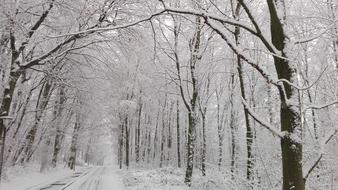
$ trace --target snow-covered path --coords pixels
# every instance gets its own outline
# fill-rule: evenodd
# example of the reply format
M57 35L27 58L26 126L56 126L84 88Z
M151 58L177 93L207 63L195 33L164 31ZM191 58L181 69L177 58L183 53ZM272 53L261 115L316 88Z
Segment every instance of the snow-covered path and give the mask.
M89 169L82 170L81 172L75 172L72 176L67 175L52 183L43 183L46 185L35 185L30 187L24 190L113 190L111 189L118 190L125 190L124 186L120 177L117 173L117 169L114 167L103 166L101 167L93 167Z
M61 190L113 190L111 189L118 190L124 190L124 186L121 179L117 173L116 174L116 169L112 167L94 167L90 172L74 181L62 187Z

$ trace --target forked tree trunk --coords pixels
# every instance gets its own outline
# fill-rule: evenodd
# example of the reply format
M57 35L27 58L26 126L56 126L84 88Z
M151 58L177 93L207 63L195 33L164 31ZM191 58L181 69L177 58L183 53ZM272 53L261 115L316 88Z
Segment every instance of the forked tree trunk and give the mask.
M196 64L201 57L198 56L200 51L201 35L201 18L197 16L196 21L196 28L194 36L192 40L191 47L191 57L189 62L189 66L192 88L192 93L189 104L191 105L186 104L188 111L188 129L187 140L188 138L187 145L187 163L185 177L185 184L191 187L192 183L192 179L194 160L195 138L196 134L197 114L196 105L197 107L198 93L198 83L196 75ZM181 95L184 96L184 94Z
M244 116L246 128L246 140L247 154L247 158L246 177L248 181L252 181L254 163L253 160L252 145L253 147L253 131L250 122L248 109L243 105L244 112ZM242 62L240 55L236 56L237 65L238 77L239 75L240 90L242 98L246 101L245 83L244 80ZM236 45L240 45L240 29L239 27L235 27L235 31L234 35L235 37ZM239 16L241 8L241 7L240 3L237 3L236 8L234 11L234 19L239 20Z

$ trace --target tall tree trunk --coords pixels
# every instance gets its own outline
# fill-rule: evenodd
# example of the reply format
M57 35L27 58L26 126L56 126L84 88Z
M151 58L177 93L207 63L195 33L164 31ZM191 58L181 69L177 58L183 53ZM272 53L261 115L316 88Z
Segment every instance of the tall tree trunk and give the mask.
M63 113L64 107L64 106L66 99L64 90L64 86L59 87L58 96L57 110L56 121L55 125L56 131L54 142L53 152L52 159L52 167L55 168L57 164L58 155L61 148L61 138L64 132L61 127L61 117Z
M129 155L130 157L129 146L130 145L129 142L130 138L128 123L128 116L125 116L124 123L125 139L125 164L128 170L129 166Z
M177 128L176 132L177 146L177 165L180 169L181 165L181 158L180 143L181 139L180 141L180 117L179 104L179 100L177 100L177 105L176 109L177 107L176 113L177 111L176 120L176 130Z
M51 95L52 88L52 84L51 82L47 80L44 85L41 89L38 100L36 108L37 108L37 110L34 123L32 127L27 134L25 138L25 140L26 144L24 144L25 148L24 149L24 154L22 158L21 159L21 164L25 161L29 161L33 153L33 146L35 139L36 134L42 117L45 109L46 109L48 103Z
M197 56L199 55L201 39L201 18L197 16L196 21L196 29L191 45L191 57L189 62L189 66L190 74L192 85L192 94L190 100L190 105L191 106L187 107L188 111L188 132L187 137L188 135L187 150L187 166L185 176L185 183L189 186L191 186L192 175L193 171L194 158L195 140L196 133L197 113L196 106L198 98L198 86L196 75L196 65L197 61L202 57Z
M118 146L118 160L119 168L122 169L123 165L123 145L124 143L123 144L124 139L123 141L124 133L124 123L121 115L119 115L120 120L119 129Z
M235 81L235 75L234 70L233 70L230 77L230 101L229 99L230 105L230 137L231 145L230 166L230 170L232 174L232 179L234 176L234 175L236 168L236 133L237 129L236 116L236 112L234 102Z
M333 37L334 36L336 37L332 39L332 43L333 47L334 58L336 69L338 69L338 27L337 23L334 23L334 26L332 28ZM336 4L332 1L334 0L327 0L328 9L329 13L329 17L332 21L336 21L337 7L337 1Z
M246 137L247 157L246 178L250 181L252 180L254 163L253 160L252 146L253 142L253 131L250 122L248 109L243 105L245 121L246 129ZM242 98L246 101L247 100L245 90L245 85L243 73L242 61L240 55L237 55L236 59L237 63L237 69L239 77L240 86L240 90ZM235 34L234 32L236 45L240 45L240 29L239 27L235 27ZM240 3L237 3L236 8L234 14L234 18L239 21L239 16L241 7Z
M49 150L49 147L51 143L51 140L49 136L48 135L46 140L45 138L45 140L42 146L43 146L42 148L41 155L42 153L41 158L40 172L44 172L48 167Z
M210 85L210 77L208 76L206 84L206 92L205 97L206 95L206 100L202 103L200 103L200 111L202 118L202 146L201 161L201 165L202 175L205 176L206 174L206 152L207 148L206 143L206 117L208 105L208 101ZM204 104L202 107L201 104Z
M218 168L220 169L222 165L223 155L223 147L224 135L223 124L224 110L222 114L221 113L220 97L220 93L216 88L216 92L217 110L217 125L218 143ZM225 110L225 107L224 108Z
M168 133L167 148L167 165L169 165L171 149L172 145L172 132L171 127L172 123L171 122L172 118L172 114L173 110L174 102L171 102L169 111L168 124Z
M162 168L164 159L165 159L164 156L165 158L164 152L165 136L165 124L166 126L165 121L165 108L164 106L162 113L162 121L161 136L160 152L160 168Z
M153 160L155 161L157 153L156 155L157 148L158 138L158 133L159 117L159 111L161 110L158 110L156 118L156 122L154 134L154 138L153 142L154 146L153 150L154 148L153 155Z
M20 78L21 73L12 71L11 70L8 85L7 87L6 85L3 94L3 98L1 103L0 112L0 179L1 181L4 158L5 144L7 125L8 121L4 121L10 119L9 116L11 105L12 100L14 93L15 87L19 78ZM13 64L14 63L10 64L13 65Z
M148 133L147 142L148 140L147 145L147 162L149 165L150 161L151 149L151 130L148 130Z
M135 133L136 131L135 138L135 149L136 159L136 163L138 163L140 158L140 127L141 123L142 109L142 104L140 101L138 111L138 120L136 129Z
M205 163L206 159L206 133L205 135L206 131L205 129L206 125L206 119L205 112L202 116L202 161L201 159L202 165L201 163L202 176L205 176L206 174L206 167Z
M288 104L287 99L291 99L293 101L297 101L297 90L293 89L289 83L283 83L284 89L279 87L281 103L280 119L281 117L281 130L290 134L281 139L282 158L283 178L283 190L305 190L305 183L303 178L302 161L302 143L291 139L289 135L295 135L301 138L300 136L302 130L300 124L300 115L296 106ZM282 58L274 55L274 62L277 73L279 79L285 79L296 84L296 69L287 59L285 43L287 39L286 40L282 22L278 16L275 1L271 0L267 0L270 16L271 35L273 44L282 54Z
M71 170L75 170L76 159L77 149L78 135L80 128L80 120L79 113L76 113L75 123L72 136L71 144L70 148L70 152L67 165Z

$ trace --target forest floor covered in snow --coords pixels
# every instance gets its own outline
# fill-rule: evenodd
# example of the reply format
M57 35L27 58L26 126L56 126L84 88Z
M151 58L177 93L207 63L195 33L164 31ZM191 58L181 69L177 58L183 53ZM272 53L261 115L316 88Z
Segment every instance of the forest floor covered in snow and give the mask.
M114 187L114 190L195 190L204 190L235 189L245 189L245 182L242 182L234 180L225 173L221 171L209 169L206 176L202 176L201 172L196 167L193 177L193 186L189 188L184 184L185 170L169 167L156 169L142 168L136 168L124 169L120 170L115 167L108 166L102 167L77 167L76 171L74 171L64 168L51 169L41 173L38 165L29 165L27 166L17 166L7 169L5 177L0 185L0 190L39 190L43 189L50 190L57 190L61 189L70 190L90 190L94 189L103 190L110 190Z
M202 176L202 172L198 168L194 168L194 172L191 187L187 187L184 182L185 174L185 168L180 168L168 167L151 169L133 166L128 169L124 168L121 170L114 166L78 166L74 172L66 167L61 167L54 169L50 169L44 172L39 171L39 165L35 164L24 166L18 166L7 168L6 173L0 185L0 190L76 190L112 190L112 188L115 190L219 190L223 189L234 190L240 190L251 189L245 179L236 176L232 176L227 172L214 167L208 167L206 171L206 176ZM252 188L262 190L271 188L264 187L257 184Z
M116 172L116 167L79 167L74 171L66 168L62 168L52 169L44 172L40 172L38 165L30 165L28 166L18 166L10 168L6 172L6 177L0 185L0 190L61 190L91 190L95 189L100 190L111 190L113 186L115 190L123 190L124 186L120 177Z
M52 183L57 180L65 177L70 176L75 172L67 168L62 167L45 171L46 172L40 172L40 165L36 164L29 164L31 165L10 167L6 170L0 185L0 190L14 190L33 189L38 186L43 186ZM82 167L77 170L84 170Z
M122 170L121 174L123 177L123 181L125 185L127 190L211 190L230 189L228 190L237 189L245 189L245 180L241 182L239 180L235 185L236 180L231 180L232 177L221 171L215 170L210 170L204 177L201 173L196 167L194 172L192 185L189 189L184 183L185 171L184 169L180 169L168 167L169 168L151 169L136 169Z

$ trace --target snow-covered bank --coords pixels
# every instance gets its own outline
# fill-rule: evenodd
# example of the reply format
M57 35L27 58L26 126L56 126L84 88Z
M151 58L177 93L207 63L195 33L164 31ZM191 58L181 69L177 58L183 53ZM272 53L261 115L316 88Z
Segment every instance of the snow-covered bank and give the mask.
M75 172L71 170L66 168L61 167L59 168L47 170L47 171L42 173L39 171L40 167L39 165L28 165L26 166L18 166L12 167L7 169L6 174L0 185L0 189L3 190L22 190L39 186L42 186L53 182L63 177L72 175Z
M184 175L185 173L183 169L171 168L164 168L160 169L136 169L122 170L121 174L123 177L123 181L127 189L128 190L209 190L232 189L241 189L245 188L245 183L238 181L237 185L233 182L237 180L231 180L231 177L223 173L216 170L209 171L206 176L202 176L200 172L196 168L196 172L193 176L193 184L191 188L188 188L184 183Z

